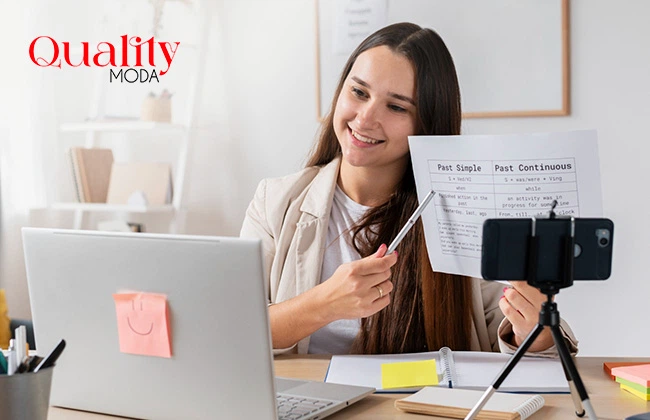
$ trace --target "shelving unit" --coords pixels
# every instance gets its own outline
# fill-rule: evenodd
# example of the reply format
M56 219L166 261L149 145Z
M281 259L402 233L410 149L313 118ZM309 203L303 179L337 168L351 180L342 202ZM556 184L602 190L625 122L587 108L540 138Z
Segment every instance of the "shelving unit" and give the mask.
M65 123L60 126L60 131L65 132L116 132L121 131L125 132L132 131L161 131L165 130L176 131L185 131L189 129L187 125L135 120L129 121L100 121L73 123Z
M127 205L122 205L99 203L77 203L71 202L69 203L54 203L49 207L55 210L68 210L88 212L121 212L144 213L172 213L175 209L173 205L171 204L160 206L146 206L146 207Z
M187 48L194 55L192 73L188 75L188 105L183 123L165 123L125 118L112 118L106 117L105 109L106 89L105 75L97 75L87 120L80 122L69 122L61 124L59 128L59 135L63 136L67 133L85 133L84 148L96 147L103 133L122 133L135 135L169 133L180 138L179 150L175 162L175 174L172 181L173 189L172 203L160 206L139 206L98 203L56 202L48 204L48 209L59 211L74 211L73 229L83 229L86 213L105 212L124 214L171 214L169 233L182 233L184 228L186 213L183 203L187 178L186 173L197 121L195 110L200 102L200 87L203 77L207 50L208 20L210 15L207 10L206 0L194 0L199 8L198 38L200 42L196 44L188 44ZM186 48L182 42L181 47Z

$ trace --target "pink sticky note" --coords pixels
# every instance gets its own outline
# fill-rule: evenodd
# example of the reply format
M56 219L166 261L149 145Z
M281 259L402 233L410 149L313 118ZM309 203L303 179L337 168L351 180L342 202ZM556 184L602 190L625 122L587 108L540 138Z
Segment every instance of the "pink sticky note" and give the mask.
M119 293L113 295L116 306L117 322L120 351L124 353L171 358L171 338L166 296L161 294L145 293Z

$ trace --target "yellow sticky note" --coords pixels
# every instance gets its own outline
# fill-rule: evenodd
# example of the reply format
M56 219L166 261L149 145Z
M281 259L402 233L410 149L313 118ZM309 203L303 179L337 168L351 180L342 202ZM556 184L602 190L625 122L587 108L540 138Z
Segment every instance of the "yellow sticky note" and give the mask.
M633 388L623 384L620 384L620 388L644 400L649 401L650 401L650 394L644 393L641 392Z
M161 294L145 293L119 293L113 295L116 306L117 324L118 330L120 351L126 353L171 358L171 338L166 296Z
M398 388L419 387L434 385L438 385L438 376L436 366L436 360L429 360L408 362L386 363L381 365L382 375L382 389Z

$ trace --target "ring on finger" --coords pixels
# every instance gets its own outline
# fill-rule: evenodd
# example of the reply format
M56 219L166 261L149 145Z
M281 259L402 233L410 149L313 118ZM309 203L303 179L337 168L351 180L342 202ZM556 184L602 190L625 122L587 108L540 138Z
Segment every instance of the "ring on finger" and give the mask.
M376 288L379 294L379 299L383 298L384 294L383 289L378 285L373 286Z

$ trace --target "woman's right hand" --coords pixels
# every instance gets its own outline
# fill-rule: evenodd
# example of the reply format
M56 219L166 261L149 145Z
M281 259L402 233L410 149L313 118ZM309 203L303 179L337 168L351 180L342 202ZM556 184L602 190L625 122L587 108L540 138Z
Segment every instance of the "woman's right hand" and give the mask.
M387 246L383 244L374 254L360 260L340 265L331 277L317 286L289 300L269 306L269 312L274 350L288 348L329 323L341 319L353 319L370 316L384 308L390 303L390 294L394 288L390 281L391 267L397 262L397 252L386 256Z
M333 275L327 280L318 286L325 313L330 322L340 319L351 319L368 317L386 307L390 302L390 294L394 287L390 280L391 268L397 261L397 252L385 256L388 247L383 243L376 253L362 259L340 265Z

